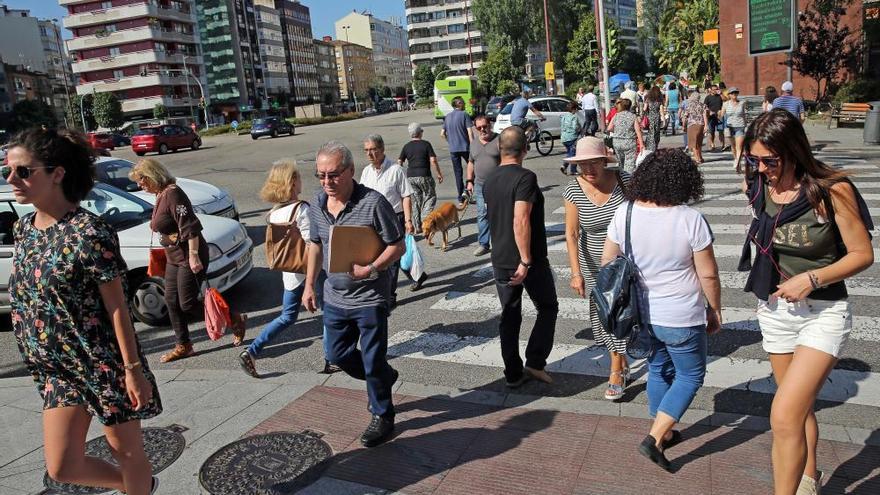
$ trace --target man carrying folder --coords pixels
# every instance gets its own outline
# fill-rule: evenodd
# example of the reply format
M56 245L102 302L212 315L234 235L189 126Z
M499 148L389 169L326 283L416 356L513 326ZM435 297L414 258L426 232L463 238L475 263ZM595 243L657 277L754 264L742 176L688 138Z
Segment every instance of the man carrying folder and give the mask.
M354 181L354 161L350 150L340 142L330 141L319 149L316 159L316 175L323 189L317 196L309 210L310 234L307 274L303 302L307 310L316 311L317 301L314 288L320 265L329 274L324 286L323 321L327 340L325 344L327 359L352 377L366 381L372 421L360 438L365 447L378 446L390 437L394 429L394 408L392 402L392 388L399 375L387 362L387 324L391 278L388 268L404 254L404 232L391 205L381 194ZM346 263L347 272L338 270L342 260L358 260ZM363 236L363 242L354 242L356 236Z

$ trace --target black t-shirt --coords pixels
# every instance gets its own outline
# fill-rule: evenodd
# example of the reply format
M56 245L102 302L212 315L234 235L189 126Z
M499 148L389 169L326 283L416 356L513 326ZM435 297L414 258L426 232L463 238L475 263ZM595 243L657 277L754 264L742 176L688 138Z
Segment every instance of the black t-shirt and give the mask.
M722 107L723 103L723 98L719 95L714 94L706 96L704 103L711 113L716 113L720 111Z
M431 177L430 166L430 157L437 157L430 142L422 140L412 140L405 145L400 153L399 160L406 161L407 166L406 169L407 177Z
M487 206L492 248L491 255L493 267L515 270L521 260L515 240L513 227L515 201L526 201L533 204L530 215L531 237L531 263L547 260L546 232L544 222L544 197L538 186L536 173L521 166L507 165L498 167L488 175L483 186L483 194Z

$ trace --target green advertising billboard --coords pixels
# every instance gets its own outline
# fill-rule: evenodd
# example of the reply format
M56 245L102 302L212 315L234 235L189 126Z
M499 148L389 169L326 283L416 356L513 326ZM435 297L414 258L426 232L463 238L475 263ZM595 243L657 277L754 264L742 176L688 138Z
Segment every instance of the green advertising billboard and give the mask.
M787 52L791 51L796 40L795 29L795 0L748 0L749 34L749 55L759 55L778 52Z

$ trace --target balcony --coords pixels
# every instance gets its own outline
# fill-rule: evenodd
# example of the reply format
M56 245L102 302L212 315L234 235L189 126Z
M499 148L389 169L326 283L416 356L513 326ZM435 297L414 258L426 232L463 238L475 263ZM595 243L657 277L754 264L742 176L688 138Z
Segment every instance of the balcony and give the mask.
M130 113L146 111L151 111L158 104L162 104L167 108L197 106L199 102L196 98L161 96L156 96L152 97L126 99L121 101L123 113Z
M72 69L74 73L79 73L90 72L100 70L110 70L125 67L143 65L153 63L165 63L182 64L184 61L184 55L179 53L171 53L149 50L144 51L128 53L115 56L108 56L80 61L72 64ZM186 55L186 63L193 65L203 65L203 60L202 56Z
M122 20L148 17L185 22L193 22L194 20L189 12L182 12L178 10L161 8L155 4L135 4L72 15L64 18L63 23L64 27L70 29L111 23Z
M96 81L77 85L77 94L82 95L93 93L120 91L137 88L157 86L185 85L188 78L180 75L153 74L145 76L132 76L119 79L109 79L101 81ZM190 84L196 85L195 81L190 79Z
M130 29L117 31L100 35L92 35L79 37L66 41L68 50L75 51L112 46L149 40L168 41L182 43L195 43L195 34L180 33L175 31L149 27L141 27Z

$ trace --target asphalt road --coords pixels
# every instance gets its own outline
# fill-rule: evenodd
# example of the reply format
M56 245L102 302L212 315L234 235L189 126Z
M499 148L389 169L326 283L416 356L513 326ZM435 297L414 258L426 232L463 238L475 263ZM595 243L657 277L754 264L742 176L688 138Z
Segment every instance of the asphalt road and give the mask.
M319 184L313 176L315 152L322 143L334 138L351 147L360 170L367 162L362 150L364 136L375 132L385 137L386 151L393 159L408 139L407 123L420 121L439 155L446 181L438 187L439 201L454 201L455 189L446 144L439 134L441 125L428 110L375 116L359 120L298 128L295 136L252 141L249 136L206 137L201 150L176 152L158 158L178 176L207 181L230 191L255 244L255 268L250 275L225 295L233 308L250 314L249 341L279 312L282 293L281 275L266 269L263 247L265 215L270 206L259 199L257 194L272 162L280 158L296 158L304 176L303 199L311 199ZM423 384L498 390L503 388L497 343L497 315L495 290L487 272L488 256L478 258L471 255L476 245L475 206L465 213L461 237L445 253L420 243L431 276L421 291L411 292L405 279L401 277L398 307L391 316L389 332L393 362L407 381ZM736 195L738 179L733 175L730 154L706 154L707 198L699 205L715 229L720 268L726 278L723 295L724 307L730 309L728 329L710 340L710 377L694 403L696 408L768 416L772 387L767 377L767 363L753 319L754 297L743 293L736 263L747 218L743 201ZM551 387L527 383L522 393L572 398L601 399L608 373L602 368L601 349L595 348L586 313L586 301L578 300L568 287L567 262L560 227L565 217L556 212L562 205L562 193L570 178L559 173L562 146L557 140L553 155L545 158L532 153L524 165L536 171L545 197L551 263L557 273L557 290L562 310L556 332L558 359L552 366L557 383ZM880 300L880 274L876 265L859 276L860 289L852 298L857 329L824 399L818 406L821 422L873 428L880 423ZM303 311L299 322L256 363L259 371L269 376L289 371L317 371L323 367L320 317ZM157 356L174 346L171 328L136 327L153 368L238 369L237 349L231 347L230 338L211 343L200 324L191 326L198 355L181 362L160 365ZM821 151L822 159L852 168L862 192L876 197L880 189L880 152ZM22 375L23 371L12 334L4 330L0 334L0 377ZM644 381L631 385L624 400L645 407ZM133 160L138 159L130 150L118 150L113 155ZM523 339L527 338L533 319L525 317ZM680 136L664 138L664 144L680 144ZM878 208L880 201L871 198L868 205Z

